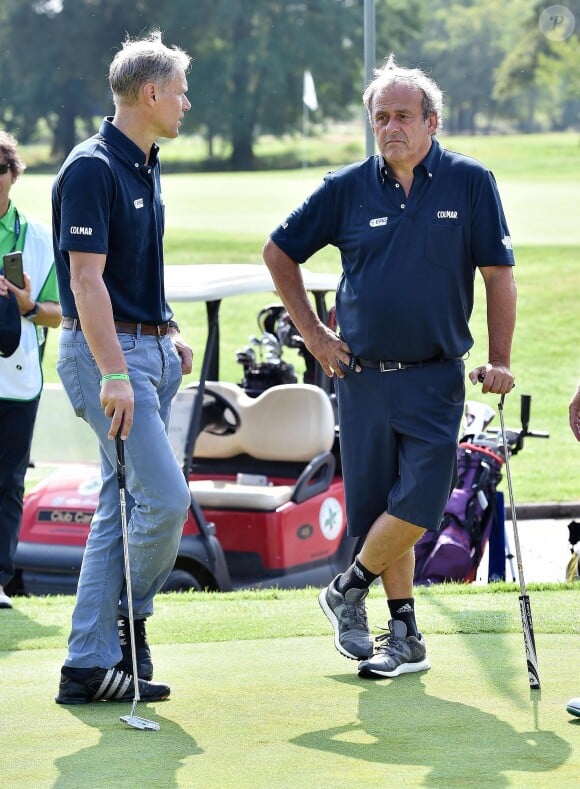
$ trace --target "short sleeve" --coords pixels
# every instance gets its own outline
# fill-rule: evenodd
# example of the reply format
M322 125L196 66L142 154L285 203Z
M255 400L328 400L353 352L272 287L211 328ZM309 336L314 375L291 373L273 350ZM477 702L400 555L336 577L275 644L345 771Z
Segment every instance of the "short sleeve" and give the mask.
M491 171L486 171L480 185L473 204L472 227L472 255L476 265L480 267L499 265L515 265L512 242L495 179Z
M298 263L302 263L326 245L334 243L334 235L335 217L333 196L329 182L326 178L314 192L277 227L271 235L271 239L291 258Z
M59 247L62 251L77 251L101 254L106 254L108 250L109 220L114 191L114 183L107 163L100 158L86 156L74 160L63 173L59 186L61 194L61 209Z

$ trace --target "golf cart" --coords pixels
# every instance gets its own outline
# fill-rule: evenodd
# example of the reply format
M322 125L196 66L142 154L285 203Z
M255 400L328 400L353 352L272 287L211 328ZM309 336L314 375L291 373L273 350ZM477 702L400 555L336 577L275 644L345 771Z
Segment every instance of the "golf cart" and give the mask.
M353 559L358 542L346 536L346 520L332 383L310 355L281 304L271 303L257 313L261 335L235 355L243 370L239 384L220 380L220 307L224 298L255 294L272 294L275 288L265 265L232 265L166 266L166 297L179 313L178 302L204 302L207 316L207 336L199 381L180 390L173 404L169 433L172 445L191 487L191 505L175 566L163 590L227 590L244 587L325 585ZM100 482L98 467L86 464L62 468L36 486L25 498L21 532L16 557L17 575L11 589L25 594L74 593L90 521L97 504ZM328 325L333 317L326 304L327 293L333 297L338 282L335 275L313 273L302 268L305 285L322 320ZM304 362L303 381L299 382L293 366L281 358L285 348L292 348Z

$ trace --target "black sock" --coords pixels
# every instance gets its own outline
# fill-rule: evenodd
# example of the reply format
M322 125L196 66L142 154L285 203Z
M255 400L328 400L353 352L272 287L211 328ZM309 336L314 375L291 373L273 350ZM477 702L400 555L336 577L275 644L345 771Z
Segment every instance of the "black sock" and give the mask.
M357 555L352 565L339 577L337 584L338 591L342 594L347 590L352 588L361 589L368 588L378 576L370 571L361 564Z
M419 632L416 625L414 607L414 598L406 598L404 599L389 599L387 602L392 619L403 621L407 629L407 636L412 636L419 637Z

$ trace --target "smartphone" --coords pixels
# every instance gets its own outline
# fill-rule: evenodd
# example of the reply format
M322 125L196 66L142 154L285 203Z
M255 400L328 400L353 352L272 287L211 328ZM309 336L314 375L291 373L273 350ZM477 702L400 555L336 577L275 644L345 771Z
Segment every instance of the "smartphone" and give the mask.
M25 286L23 271L22 252L18 251L5 254L3 258L4 276L13 284L22 290Z

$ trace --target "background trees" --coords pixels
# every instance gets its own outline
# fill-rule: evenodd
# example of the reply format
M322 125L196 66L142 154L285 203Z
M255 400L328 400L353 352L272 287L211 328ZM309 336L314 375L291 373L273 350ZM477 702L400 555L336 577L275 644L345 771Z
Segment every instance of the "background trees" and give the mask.
M218 139L233 170L255 167L254 142L261 133L283 134L299 132L302 122L302 79L305 68L314 74L319 104L313 119L320 123L348 118L359 111L363 80L363 0L133 0L4 0L0 5L0 125L27 142L42 132L51 134L53 159L61 160L81 134L90 133L100 117L112 110L106 76L110 58L126 34L137 36L156 26L164 32L166 41L183 47L193 55L189 97L193 107L184 124L184 131L201 133L207 141L208 156L215 156ZM539 0L376 0L377 64L393 50L401 64L427 68L444 89L447 103L446 127L453 132L491 131L498 128L520 130L557 129L577 125L580 109L579 30L564 40L553 40L540 30L537 19L547 3ZM567 5L580 30L580 0L566 0Z

